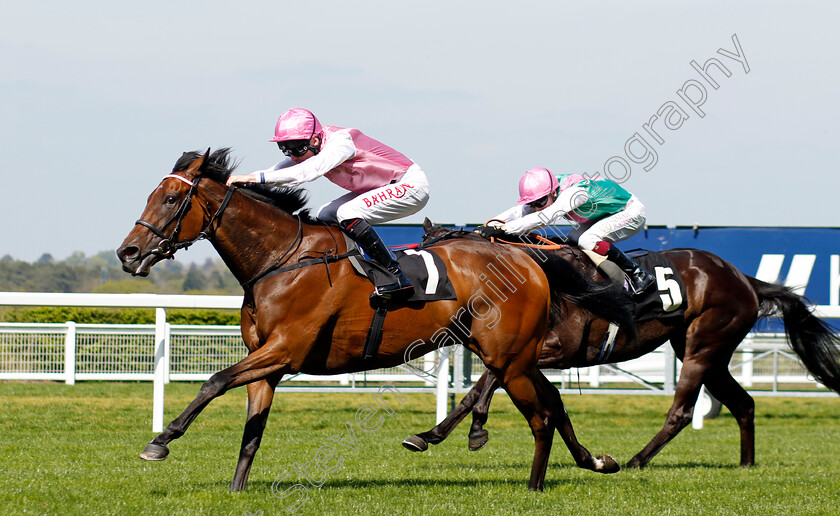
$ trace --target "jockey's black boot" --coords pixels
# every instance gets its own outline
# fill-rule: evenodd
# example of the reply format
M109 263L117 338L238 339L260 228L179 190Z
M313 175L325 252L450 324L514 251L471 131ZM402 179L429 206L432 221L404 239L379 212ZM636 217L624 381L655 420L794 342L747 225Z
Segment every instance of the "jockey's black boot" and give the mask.
M387 247L375 231L365 220L357 218L341 221L340 225L351 238L364 248L366 252L370 257L389 271L397 279L394 283L376 288L374 294L384 298L403 298L410 297L414 290L411 282L401 269L394 254Z
M655 279L648 271L637 264L614 245L610 243L606 256L611 261L618 265L626 275L629 281L630 287L633 292L634 296L639 296L653 284Z

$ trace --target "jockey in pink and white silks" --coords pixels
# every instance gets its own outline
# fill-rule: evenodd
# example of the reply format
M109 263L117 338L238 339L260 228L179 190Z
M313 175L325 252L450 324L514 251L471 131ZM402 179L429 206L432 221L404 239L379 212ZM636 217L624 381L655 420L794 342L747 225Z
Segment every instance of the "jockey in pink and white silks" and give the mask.
M544 168L534 168L525 173L519 183L520 199L516 206L494 217L505 222L490 222L497 228L509 234L520 234L557 223L563 218L575 227L567 236L571 241L590 253L597 265L608 259L616 264L626 275L633 293L640 294L654 282L653 276L618 249L613 243L626 239L636 234L644 227L646 211L644 206L639 199L616 183L607 179L589 180L577 174L567 174L556 176ZM483 233L494 233L493 229L478 229Z
M418 165L401 153L365 135L357 129L321 125L317 118L309 110L297 108L286 111L278 118L273 141L287 158L270 168L243 175L231 175L227 183L270 183L291 188L323 176L350 192L321 207L317 214L317 219L339 224L346 233L365 249L368 255L392 273L397 278L393 284L377 288L375 294L384 297L405 297L413 293L413 286L401 269L393 254L386 246L370 224L386 222L414 214L428 203L430 189L425 173Z

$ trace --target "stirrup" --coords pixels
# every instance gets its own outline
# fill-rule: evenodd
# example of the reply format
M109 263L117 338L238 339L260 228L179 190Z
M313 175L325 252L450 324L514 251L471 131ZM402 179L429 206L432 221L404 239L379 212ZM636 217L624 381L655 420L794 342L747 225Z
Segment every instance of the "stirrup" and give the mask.
M628 275L628 283L634 297L641 296L655 282L655 278L649 272L639 266L634 272Z
M374 291L371 295L371 298L376 297L384 299L405 299L410 297L414 294L414 289L413 285L404 286L397 282L393 283L393 284L381 287L375 287Z
M379 287L375 287L372 297L374 296L386 299L399 299L411 297L414 292L414 287L410 280L398 266L392 270L389 266L388 270L395 276L396 280L394 283Z

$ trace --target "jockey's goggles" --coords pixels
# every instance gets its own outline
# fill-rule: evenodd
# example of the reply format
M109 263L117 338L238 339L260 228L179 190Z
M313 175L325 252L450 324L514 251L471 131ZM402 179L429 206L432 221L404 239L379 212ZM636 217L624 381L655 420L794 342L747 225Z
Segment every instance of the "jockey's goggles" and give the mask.
M282 151L284 155L289 156L300 157L304 155L310 148L308 140L293 140L291 141L285 141L277 142L278 148Z
M550 195L550 194L531 202L526 204L532 207L537 209L545 207L548 202Z

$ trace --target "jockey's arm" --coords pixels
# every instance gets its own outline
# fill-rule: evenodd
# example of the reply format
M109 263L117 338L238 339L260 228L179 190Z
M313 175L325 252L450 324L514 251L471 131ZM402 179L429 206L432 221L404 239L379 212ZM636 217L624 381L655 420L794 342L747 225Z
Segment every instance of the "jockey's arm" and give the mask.
M342 163L354 157L356 153L356 148L349 133L345 131L338 131L330 136L330 140L323 145L319 153L298 164L294 164L290 158L286 158L272 167L264 170L259 170L243 176L232 176L228 183L234 182L257 183L264 182L291 187L312 181L323 176Z
M551 205L540 211L534 211L517 219L508 220L502 227L507 233L514 234L522 234L543 227L550 225L555 225L565 221L564 216L571 211L579 207L588 199L588 195L584 189L579 187L573 186L561 192L558 197Z
M533 209L526 205L517 205L493 217L487 224L489 226L501 227L508 221L519 219L533 211Z

